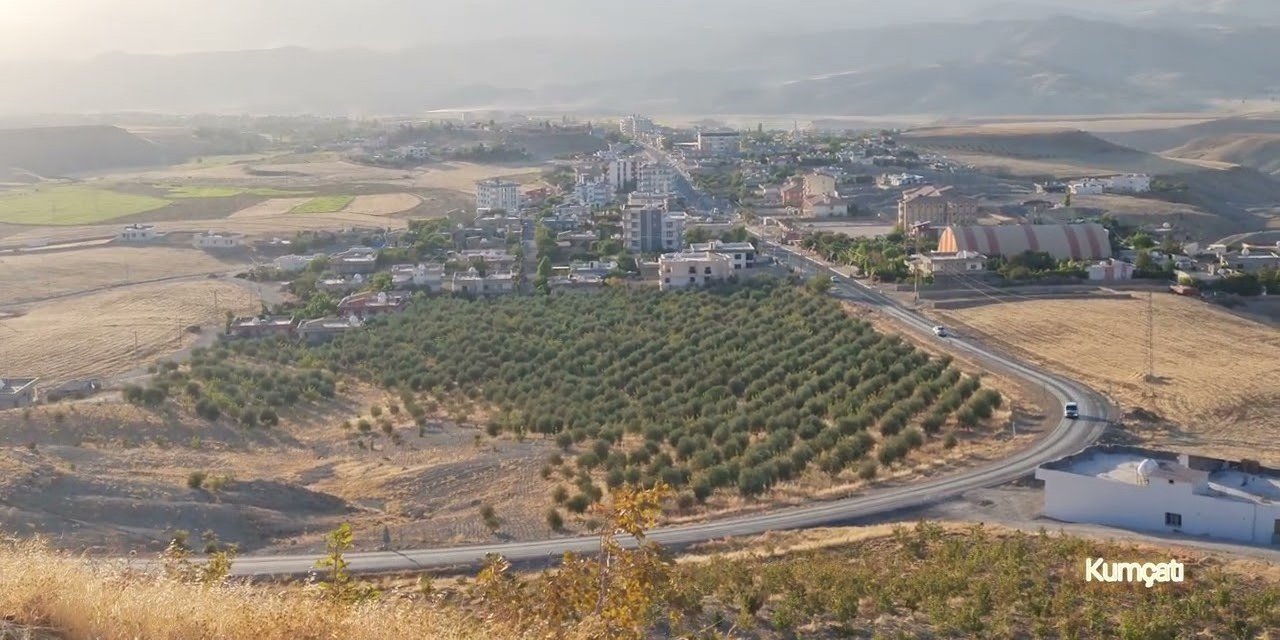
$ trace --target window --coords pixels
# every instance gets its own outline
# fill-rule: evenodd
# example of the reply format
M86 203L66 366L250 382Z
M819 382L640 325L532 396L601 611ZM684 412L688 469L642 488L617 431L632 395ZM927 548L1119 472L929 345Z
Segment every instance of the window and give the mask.
M688 273L691 274L696 274L696 267L694 266L689 266L688 269Z
M691 276L689 279L689 284L696 284L697 280L696 277Z
M667 278L664 278L664 283L666 284L670 284L671 280L668 276Z
M1182 518L1181 514L1167 512L1165 515L1165 525L1171 527L1180 528L1182 525Z
M712 274L712 268L708 266L709 267L705 267L704 272L707 276Z

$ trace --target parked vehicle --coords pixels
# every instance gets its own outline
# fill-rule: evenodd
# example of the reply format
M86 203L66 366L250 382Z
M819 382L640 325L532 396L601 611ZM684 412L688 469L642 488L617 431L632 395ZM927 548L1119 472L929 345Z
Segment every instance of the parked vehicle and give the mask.
M948 337L948 332L946 328L942 326L935 326L933 329L934 334L939 337Z

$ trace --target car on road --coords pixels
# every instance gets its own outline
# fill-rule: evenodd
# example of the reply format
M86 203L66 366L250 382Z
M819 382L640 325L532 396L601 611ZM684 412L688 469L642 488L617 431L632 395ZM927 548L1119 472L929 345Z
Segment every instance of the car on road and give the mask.
M830 281L833 283L839 283L840 281L839 275L838 277L834 275L830 277Z
M947 329L943 326L933 326L933 332L936 336L941 337L948 337L948 333Z
M1079 408L1077 403L1073 401L1069 401L1064 404L1064 410L1063 412L1064 418L1074 420L1079 418Z

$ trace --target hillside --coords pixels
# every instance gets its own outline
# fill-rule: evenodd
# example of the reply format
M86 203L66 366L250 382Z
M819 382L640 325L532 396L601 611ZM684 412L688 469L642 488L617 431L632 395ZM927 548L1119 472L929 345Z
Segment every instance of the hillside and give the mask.
M1176 174L1196 171L1197 167L1119 145L1079 130L1042 130L1033 128L983 126L977 127L924 128L905 132L903 142L914 147L940 152L961 161L981 166L1002 166L1012 174L1030 175L1057 174L1065 177L1110 172L1142 172L1156 174Z
M1234 134L1215 137L1197 138L1181 146L1165 151L1164 155L1175 157L1229 163L1252 168L1268 174L1280 175L1280 133L1274 134Z
M1120 145L1155 153L1167 151L1182 147L1200 139L1219 140L1231 137L1251 135L1280 135L1280 118L1273 114L1224 118L1179 127L1147 129L1134 131L1120 132L1098 133L1100 137Z
M0 170L9 173L31 173L46 177L57 177L72 173L124 167L163 164L169 160L164 148L117 127L107 126L75 126L0 130Z
M786 639L790 638L917 637L1173 638L1190 629L1195 637L1273 638L1280 621L1280 575L1274 562L1225 556L1171 545L1138 544L984 526L947 526L923 522L910 526L823 530L723 541L695 555L669 560L651 551L616 552L620 561L601 571L593 559L567 562L567 569L522 576L500 562L490 564L474 579L407 575L331 588L324 572L318 585L245 584L193 568L180 554L170 554L167 575L149 575L111 563L92 566L72 556L50 552L32 543L0 547L0 607L9 623L65 640L132 640L345 638L351 640L397 638L590 639L636 640L663 637ZM1182 583L1087 585L1080 568L1089 557L1184 564L1186 576ZM365 585L382 587L381 593L364 591Z
M684 34L579 38L527 37L471 48L460 58L455 46L440 44L393 51L289 48L171 55L110 54L84 61L0 65L0 80L9 89L0 99L0 113L145 110L174 112L405 113L429 109L550 109L600 112L721 113L864 115L938 112L951 115L1120 113L1204 109L1222 100L1268 99L1278 92L1271 62L1278 52L1280 27L1257 26L1226 31L1040 15L1024 19L926 23L854 29L823 29L820 19L809 32L790 30L747 35L734 31L709 31L693 39ZM404 84L409 77L432 78L431 82Z

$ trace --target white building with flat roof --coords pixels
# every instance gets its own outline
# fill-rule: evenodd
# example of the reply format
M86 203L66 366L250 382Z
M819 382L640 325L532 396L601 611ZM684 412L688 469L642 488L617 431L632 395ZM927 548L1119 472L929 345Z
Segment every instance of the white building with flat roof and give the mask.
M1231 461L1120 446L1098 446L1038 467L1035 476L1044 482L1045 516L1062 521L1097 524L1141 531L1168 532L1270 546L1280 546L1280 471L1266 468L1253 461Z
M715 240L705 243L694 243L689 246L689 252L698 253L710 252L722 254L729 258L734 270L750 269L755 267L757 250L750 242L723 242L719 240Z
M674 190L674 172L669 166L658 163L646 163L639 168L637 183L637 192L652 194L671 194Z
M703 286L711 282L727 280L734 272L731 259L723 254L708 252L683 252L663 254L658 258L660 290L667 290Z
M117 236L118 240L124 242L149 242L165 235L155 230L154 225L146 224L132 224L124 227Z
M635 157L619 157L609 161L606 172L606 181L614 193L622 190L629 184L638 184L640 164Z
M713 155L734 155L740 151L740 134L736 131L714 131L712 132L699 132L697 146L699 151Z
M193 236L193 246L202 249L232 249L241 246L244 237L236 234L198 233Z
M511 213L519 213L521 200L519 183L494 178L476 182L476 204L477 210L501 210Z

